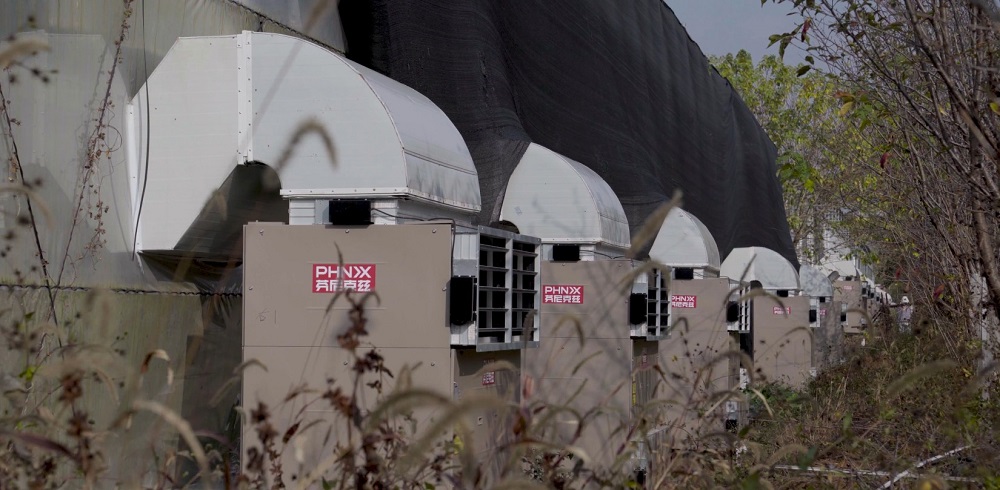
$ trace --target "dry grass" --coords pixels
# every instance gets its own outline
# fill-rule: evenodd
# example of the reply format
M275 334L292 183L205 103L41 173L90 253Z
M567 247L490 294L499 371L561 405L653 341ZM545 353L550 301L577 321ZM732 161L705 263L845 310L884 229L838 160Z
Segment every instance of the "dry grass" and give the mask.
M769 459L783 447L795 444L809 449L803 453L791 454L779 459L786 465L844 470L848 473L766 470L767 477L786 486L811 485L827 488L852 488L858 486L880 486L896 475L939 455L957 449L962 449L925 465L915 473L972 479L979 482L995 480L1000 463L993 448L997 447L997 393L983 392L975 368L978 350L972 342L961 359L951 359L939 329L930 322L922 322L912 333L900 333L892 323L884 322L868 333L865 347L860 345L860 336L848 340L854 344L846 362L822 373L800 393L777 386L769 386L765 391L775 414L758 416L745 433L752 457ZM979 485L970 481L950 481L958 486Z
M724 400L732 397L753 405L752 423L737 434L708 429L691 437L666 408L662 395L636 408L637 417L616 429L634 443L652 427L665 427L662 439L684 443L659 445L652 453L653 472L642 479L634 471L635 444L622 444L611 464L596 464L574 443L601 412L601 407L577 408L535 400L518 404L498 397L472 397L460 400L411 385L409 371L388 372L379 353L364 346L368 297L338 296L335 300L349 302L352 327L338 337L341 347L353 355L353 377L329 380L325 386L291 386L283 405L329 407L336 415L330 420L309 422L300 410L294 420L275 420L277 408L247 400L231 434L205 434L142 389L154 384L168 390L175 384L174 364L164 349L127 355L117 347L120 339L98 327L91 337L76 334L85 326L110 324L112 313L95 294L93 318L78 317L55 323L35 316L35 311L1 313L0 350L5 356L1 375L0 488L126 487L297 488L585 488L846 487L879 484L931 457L963 446L970 448L919 470L997 482L996 395L982 399L975 362L976 346L970 343L956 360L953 349L942 348L940 325L927 322L913 335L896 333L889 324L881 324L864 347L854 346L847 362L823 373L801 393L776 385L755 385L752 391L698 389L679 403L681 409L708 420ZM467 419L487 409L507 413L501 450L485 456L474 451ZM285 461L300 461L304 436L322 439L334 425L349 434L313 467L288 467ZM116 469L115 442L132 439L144 441L146 468ZM555 443L554 414L570 411L578 414L577 439ZM638 235L632 254L642 248L680 197L674 197ZM19 42L0 55L0 66L10 66L39 46ZM722 352L689 369L696 373L741 356L736 352ZM239 454L238 426L246 424L259 442L248 441L239 466L232 465ZM437 423L421 426L412 414L426 408L444 414ZM48 210L23 182L0 189L29 195L46 217ZM803 473L795 467L832 466L855 474ZM247 369L267 368L251 360L235 369L232 387ZM196 462L198 475L179 475L183 460ZM360 393L371 388L380 395L372 406L365 406ZM101 138L97 134L88 155L99 159ZM655 368L661 387L671 382L670 373ZM373 378L393 377L391 389L369 381ZM152 415L159 423L137 425L135 420ZM115 415L107 420L94 414L98 410ZM684 381L698 386L702 379L697 375ZM307 124L300 132L324 131ZM498 370L517 368L497 364L488 368Z

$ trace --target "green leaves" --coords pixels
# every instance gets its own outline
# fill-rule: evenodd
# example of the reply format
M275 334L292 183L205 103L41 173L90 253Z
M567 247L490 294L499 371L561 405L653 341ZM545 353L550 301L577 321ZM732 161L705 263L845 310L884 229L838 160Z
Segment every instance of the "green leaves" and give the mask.
M798 30L798 28L794 31L787 33L772 35L769 38L769 43L768 47L772 46L777 43L779 46L779 58L783 60L786 48L790 45Z
M32 382L36 374L38 369L38 365L27 365L17 377L28 383Z
M766 56L755 62L746 51L734 54L709 59L720 74L727 78L757 119L777 148L776 172L784 192L787 218L793 235L792 240L798 246L818 223L833 225L829 217L841 212L844 206L857 207L844 199L846 189L865 177L859 164L868 160L873 149L853 125L859 121L876 120L879 116L863 94L840 90L840 83L836 76L816 69L813 55L805 56L805 64L794 66L786 65L779 56ZM787 46L800 39L803 25L795 32L770 36L771 45ZM818 26L810 21L807 33Z
M839 110L838 113L839 116L843 117L849 114L854 107L854 101L852 100L844 103Z
M815 191L816 180L818 177L818 172L801 153L791 152L779 156L779 169L778 173L779 181L786 187L791 185L803 188L810 193Z

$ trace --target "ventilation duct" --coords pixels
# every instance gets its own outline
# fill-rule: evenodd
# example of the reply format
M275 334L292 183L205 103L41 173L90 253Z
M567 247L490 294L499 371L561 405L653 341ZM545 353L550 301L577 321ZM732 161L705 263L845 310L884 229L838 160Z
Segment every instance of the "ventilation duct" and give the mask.
M267 164L277 172L281 197L289 201L289 219L292 224L327 223L330 199L371 199L374 216L439 217L465 221L480 210L479 179L464 140L444 113L422 94L309 41L279 34L246 32L240 35L178 39L130 105L134 162L148 178L133 181L133 193L142 204L139 249L173 249L199 215L203 205L238 164L254 161Z
M721 269L721 275L736 280L747 282L758 281L765 290L772 291L783 290L796 291L800 290L799 277L793 265L778 253L764 247L745 247L734 249L722 264Z
M717 277L721 265L719 249L714 238L706 226L695 216L679 208L674 208L669 213L660 228L649 251L649 258L657 262L675 268L690 268L699 270L704 277Z
M595 254L616 257L622 256L630 244L628 223L621 203L608 184L593 170L575 161L536 144L530 144L511 176L502 205L500 219L515 224L520 233L541 238L544 244L572 243L581 245L581 260L593 260Z
M807 265L801 265L799 271L799 278L803 293L813 298L832 298L834 293L833 283L819 268Z

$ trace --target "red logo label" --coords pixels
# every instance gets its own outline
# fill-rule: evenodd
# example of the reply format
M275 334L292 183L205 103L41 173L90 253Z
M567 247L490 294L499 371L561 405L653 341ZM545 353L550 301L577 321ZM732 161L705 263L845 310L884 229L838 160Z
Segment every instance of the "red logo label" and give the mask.
M825 308L821 308L819 311L819 316L821 317L825 317L827 314L827 309Z
M346 264L342 266L338 264L312 264L312 292L317 293L333 293L341 289L361 292L374 291L376 282L376 264Z
M773 309L773 314L776 315L790 315L791 313L791 309L792 308L788 307L783 308L779 306L774 306Z
M482 386L492 385L496 383L496 375L495 371L488 371L483 374L482 381ZM486 366L495 362L495 359L489 359L485 361Z
M671 295L671 306L674 308L697 308L697 296L693 295Z
M584 300L584 286L560 285L544 285L542 303L549 304L583 304Z

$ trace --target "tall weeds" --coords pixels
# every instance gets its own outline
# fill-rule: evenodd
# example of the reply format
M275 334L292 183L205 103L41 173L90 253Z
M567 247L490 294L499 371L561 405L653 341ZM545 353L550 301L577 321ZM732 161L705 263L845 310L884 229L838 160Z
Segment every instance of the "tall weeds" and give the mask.
M945 326L928 319L911 333L899 333L891 321L876 324L843 364L824 372L800 392L756 378L747 391L711 382L733 362L753 369L752 361L733 346L713 350L687 343L685 331L699 326L677 326L670 341L682 344L682 360L670 366L661 361L639 369L655 381L652 399L637 404L612 431L626 442L612 448L611 463L598 463L580 444L582 433L611 411L606 406L574 407L571 399L554 402L531 396L533 387L525 382L520 397L476 396L455 400L450 394L428 391L412 381L417 365L390 372L380 352L366 343L369 328L367 312L377 297L346 294L333 299L347 304L351 326L336 337L339 347L350 355L350 376L332 377L321 386L289 385L286 397L275 407L249 399L233 410L232 430L225 434L194 426L169 405L170 393L184 378L183 367L165 346L136 344L126 337L157 319L115 331L125 314L116 310L116 295L130 292L92 291L55 300L60 278L45 283L46 301L19 301L15 284L0 288L14 306L0 313L0 488L170 488L187 487L232 488L694 488L816 485L837 487L884 482L907 471L990 481L1000 479L996 454L997 394L980 390L980 381L991 372L973 368L978 346L943 343ZM86 156L71 227L82 221L89 202L98 210L86 215L100 222L104 205L92 190L93 168L109 151L105 113L111 107L105 98L84 152ZM486 410L504 414L497 450L478 453L470 423ZM720 423L720 406L731 399L749 406L749 425L730 432ZM24 67L18 60L43 46L17 42L0 52L1 68ZM652 237L679 196L658 211L637 236L631 255L640 251ZM18 181L0 190L28 195L44 220L49 210L34 192L43 183ZM334 448L318 457L318 464L304 464L309 446L317 440ZM577 424L568 440L560 438L555 421L568 413ZM269 368L251 360L235 369L228 390L248 371ZM48 263L39 244L36 265L21 264L49 279ZM8 140L16 122L0 99ZM20 222L18 232L38 231L34 216ZM817 465L842 469L841 473L810 472ZM517 370L516 366L494 363L483 370ZM331 417L309 417L310 409L321 407ZM433 423L417 414L429 411L438 414ZM579 362L600 364L609 360L597 356ZM91 238L94 250L101 245L100 233ZM21 168L15 152L9 166ZM129 30L128 9L121 36ZM645 469L636 462L641 455L649 464ZM60 339L57 347L43 339ZM277 418L290 410L292 419Z

